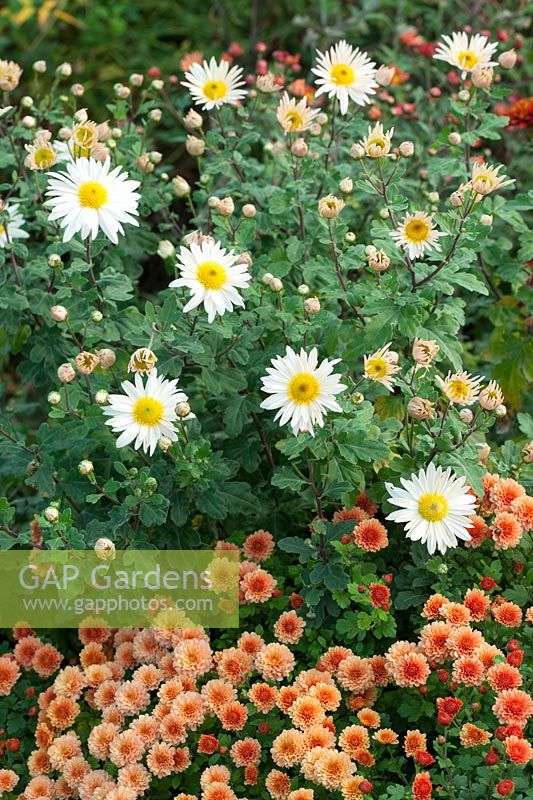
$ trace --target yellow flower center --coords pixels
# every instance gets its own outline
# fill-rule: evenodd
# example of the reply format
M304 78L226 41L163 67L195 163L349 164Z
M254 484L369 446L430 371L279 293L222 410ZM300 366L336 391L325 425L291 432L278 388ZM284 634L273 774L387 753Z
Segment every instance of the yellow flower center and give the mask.
M43 147L36 150L33 156L34 161L37 168L42 169L46 169L53 165L55 160L55 156L54 152L51 148Z
M95 145L97 137L95 126L84 126L75 129L74 134L75 143L80 147L85 148L89 148Z
M384 358L380 357L375 358L371 359L367 362L366 371L367 376L373 379L378 380L386 376L387 372L387 362Z
M355 79L355 72L349 65L341 64L337 64L332 67L330 74L330 78L333 83L339 86L347 86L353 84Z
M223 266L215 262L207 261L200 264L197 268L196 278L206 290L218 290L225 284L227 277L227 273Z
M450 381L447 387L447 396L454 401L462 401L468 398L470 394L470 388L467 382L457 378Z
M100 184L94 181L87 181L80 186L78 190L78 195L79 201L82 207L95 209L97 210L107 203L108 197L108 192L106 188Z
M288 111L285 115L285 120L289 128L289 130L293 131L298 130L302 126L303 122L303 118L298 112L294 111Z
M478 193L483 194L490 192L495 186L495 182L492 176L488 173L479 173L473 181L473 187Z
M302 404L308 405L316 400L320 392L320 383L312 373L301 372L293 376L289 382L287 389L288 396L291 401L299 405Z
M460 65L463 69L473 69L479 61L479 59L472 51L469 50L465 51L461 51L458 55L458 61Z
M142 397L135 402L132 411L135 422L140 425L151 427L158 425L162 421L164 413L164 408L162 403L157 399L150 397Z
M426 493L419 498L418 503L418 510L421 517L426 520L432 522L439 522L448 514L448 501L443 495L434 493Z
M0 225L0 235L4 234L5 232L5 228L1 223Z
M210 100L215 102L222 99L226 96L228 89L226 83L219 81L211 80L204 85L203 90L204 95Z
M418 219L414 219L407 223L405 230L405 235L408 240L412 242L418 243L426 241L430 229L428 224L422 220Z

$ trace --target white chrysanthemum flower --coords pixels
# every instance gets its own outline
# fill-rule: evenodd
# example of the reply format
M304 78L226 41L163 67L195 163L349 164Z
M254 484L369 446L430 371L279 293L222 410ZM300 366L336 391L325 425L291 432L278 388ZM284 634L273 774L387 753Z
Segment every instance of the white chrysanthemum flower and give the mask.
M0 248L4 248L7 242L16 239L23 239L28 238L29 234L22 228L25 223L24 219L20 213L18 213L19 203L6 204L3 214L0 218Z
M465 371L452 374L450 371L444 380L437 375L437 382L450 403L468 406L472 405L478 397L480 390L480 385L483 379L479 376L472 376Z
M313 123L315 117L318 115L319 111L309 108L305 97L298 101L294 98L290 98L286 92L281 97L277 110L277 120L282 127L285 133L298 133L303 132L309 129Z
M484 163L479 163L475 162L473 167L471 180L462 186L460 190L471 189L476 192L478 200L494 191L513 184L515 181L509 178L505 175L500 175L499 172L502 168L502 165L495 166Z
M220 243L212 240L204 240L201 244L191 243L190 249L181 245L178 260L178 266L180 270L180 277L170 283L170 288L187 287L192 291L192 296L183 309L184 314L203 303L210 324L215 318L216 314L223 315L226 311L232 311L234 306L244 307L244 302L237 289L246 289L251 279L247 264L236 263L240 257L232 251L227 252Z
M393 380L393 376L401 370L398 364L398 353L390 350L391 342L372 354L364 357L364 374L367 379L380 383L391 393L394 387Z
M52 209L49 218L52 221L60 219L64 232L63 241L69 241L78 231L84 240L90 235L94 240L100 228L113 243L118 243L118 233L125 234L121 223L127 223L137 226L138 202L140 195L134 191L140 182L128 179L128 173L117 167L110 171L110 160L106 159L104 163L82 157L66 165L66 172L49 173L48 178L49 184L47 206Z
M421 211L418 211L413 214L406 214L396 230L390 232L391 237L394 239L397 245L407 251L410 258L415 259L423 256L425 252L432 249L440 250L439 237L445 235L444 233L436 230L432 215L429 215Z
M349 45L346 41L342 40L329 49L325 54L318 51L317 66L311 70L318 78L316 82L319 87L315 96L325 93L330 97L338 97L341 114L347 114L349 99L362 106L370 102L369 95L375 94L377 84L374 78L377 70L367 54Z
M387 516L387 519L400 523L405 523L405 530L408 538L426 544L429 553L433 554L437 548L443 555L448 548L456 548L459 539L466 541L471 539L468 529L471 525L470 518L475 511L476 503L475 497L469 493L465 478L456 476L449 467L445 470L430 463L426 470L421 469L418 474L412 474L410 480L400 478L403 489L386 482L386 488L389 494L389 502L400 508Z
M176 389L177 380L168 380L158 376L156 368L149 375L145 385L139 373L135 375L135 383L126 380L120 385L126 394L110 394L109 405L102 409L104 414L111 418L104 423L112 427L113 432L120 433L116 443L118 449L133 442L134 449L142 448L147 453L153 454L160 438L165 436L172 441L176 440L177 436L173 423L177 419L176 404L188 401L187 395Z
M433 57L438 60L442 60L462 70L462 79L466 77L467 73L477 68L497 65L492 59L497 47L497 43L489 43L487 37L479 34L469 36L464 32L454 32L451 37L446 35L442 36L443 41L438 44Z
M193 63L185 74L186 80L181 82L190 92L196 104L201 106L206 111L225 104L234 104L246 96L247 91L239 88L245 84L242 78L243 72L242 68L237 66L230 67L229 63L224 60L218 62L212 57L208 63L205 59L203 64Z
M381 123L377 122L373 128L369 125L367 137L363 138L360 143L364 149L367 156L371 158L378 158L387 157L390 153L391 143L394 132L394 127L385 132Z
M267 368L268 375L261 379L263 383L262 390L270 396L261 403L261 407L269 410L278 409L275 420L279 419L280 427L290 421L294 435L305 431L314 436L314 424L323 427L324 423L323 417L330 411L343 411L334 397L347 388L340 381L340 375L333 374L333 368L341 359L328 360L324 359L318 367L318 351L314 347L308 355L303 348L298 355L291 347L287 347L285 356L278 356L271 361L272 367Z

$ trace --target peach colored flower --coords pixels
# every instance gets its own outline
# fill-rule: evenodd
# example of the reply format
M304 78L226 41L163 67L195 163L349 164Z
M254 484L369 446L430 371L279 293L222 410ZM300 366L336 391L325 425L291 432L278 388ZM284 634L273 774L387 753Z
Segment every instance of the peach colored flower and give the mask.
M471 723L465 723L460 730L460 740L462 745L467 748L483 745L487 744L491 737L491 734L487 731Z
M370 665L367 660L354 655L348 657L341 662L337 674L339 682L343 688L355 692L361 693L366 689L371 687L373 683L373 673Z
M275 545L273 536L270 532L262 530L258 530L246 537L243 546L243 551L246 558L256 562L262 562L268 559L272 553Z
M52 700L48 708L47 714L52 726L58 729L64 729L70 727L73 723L80 711L80 706L70 697L60 696Z
M264 646L259 652L256 657L256 668L264 680L281 681L291 673L295 665L295 657L285 644L271 643Z
M294 612L296 611L292 610L283 613L276 622L274 628L274 635L279 641L285 644L296 644L300 640L306 625L305 621Z
M435 593L428 598L423 607L422 616L428 619L436 619L440 617L443 605L448 602L448 599L439 593Z
M109 749L109 758L117 767L122 767L129 763L140 760L144 752L144 745L140 737L133 731L127 730L117 734L110 744Z
M0 696L4 696L9 695L13 687L18 680L21 674L19 666L15 659L7 655L0 656Z
M304 736L301 731L293 729L288 729L281 732L274 740L271 749L272 759L277 766L289 768L300 762L305 752Z
M317 699L307 694L296 699L288 711L289 716L296 727L303 730L311 726L321 724L325 718L325 713L323 707Z
M382 745L395 745L399 742L397 733L389 728L379 729L376 733L374 733L372 738Z
M272 710L276 704L278 692L277 688L264 683L255 683L250 688L248 692L248 698L258 710L265 714Z
M487 615L490 608L490 599L481 589L473 588L466 591L464 599L464 605L469 609L472 621L483 621Z
M441 615L453 626L465 625L471 621L471 615L469 609L461 603L453 602L446 602L441 608Z
M509 689L501 692L497 695L496 700L492 708L495 715L501 724L515 724L524 727L529 719L533 714L533 701L530 695L524 691L517 689Z
M514 499L511 503L511 511L515 516L524 531L529 531L533 530L533 497L527 496L521 496Z
M417 729L412 730L408 730L404 738L404 748L405 752L408 757L413 757L418 750L426 751L427 747L427 740L426 735Z
M237 767L241 767L252 764L258 764L261 757L261 746L258 740L247 736L246 738L236 741L232 746L230 750L230 755L234 763Z
M388 538L386 528L377 520L372 518L360 521L354 529L353 534L354 541L357 546L369 552L376 552L388 546Z
M237 699L237 694L236 690L232 684L226 680L220 679L212 679L202 687L201 694L209 710L216 713L225 705L230 702Z
M158 778L162 778L171 774L174 770L174 764L175 748L165 742L156 742L151 746L146 759L147 766L151 773Z
M448 640L448 648L451 655L455 658L465 655L471 655L480 647L484 640L481 632L466 625L453 627Z
M453 665L452 676L453 681L468 686L478 686L483 682L485 674L485 669L481 660L475 655L470 655L457 658Z
M438 663L444 662L448 656L448 640L454 628L446 621L434 621L424 626L420 633L420 645L423 652L429 661L434 661Z
M527 495L524 487L515 480L510 478L503 479L499 478L494 484L490 490L490 499L496 512L503 512L511 511L513 499Z
M277 582L270 573L261 568L257 568L245 574L240 583L240 587L245 601L251 603L263 603L270 599L275 588L276 588Z
M519 606L514 603L506 601L501 603L493 603L491 609L494 619L506 627L516 627L520 625L522 621L522 612Z
M511 513L503 511L496 515L490 528L491 535L494 541L494 545L497 550L505 550L517 547L522 538L523 532L522 528L517 518Z
M370 728L378 728L380 724L381 719L379 714L371 709L367 708L363 708L358 712L357 717L361 723L363 725Z
M265 787L274 800L284 800L287 798L290 791L290 777L285 773L278 770L271 770L266 777L265 782Z
M341 732L338 742L341 749L349 755L353 759L356 752L361 749L368 749L370 742L369 734L365 727L358 725L350 725Z
M227 730L241 730L246 723L248 716L248 712L246 706L237 701L231 701L224 705L218 712L218 716L224 729Z
M511 761L516 764L527 764L533 757L533 747L526 739L513 735L506 738L504 742L505 751Z
M407 653L396 660L391 666L393 678L399 687L415 687L425 685L430 673L429 665L425 656L420 653Z

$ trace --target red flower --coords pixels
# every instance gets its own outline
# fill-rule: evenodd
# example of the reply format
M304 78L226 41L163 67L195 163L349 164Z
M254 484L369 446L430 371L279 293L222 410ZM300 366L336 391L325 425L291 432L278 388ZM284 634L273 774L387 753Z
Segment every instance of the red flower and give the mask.
M299 609L305 602L303 597L296 593L292 593L290 596L290 600L291 608L295 610Z
M439 712L444 712L449 715L453 718L461 710L463 703L459 698L451 697L437 698L436 703L437 708Z
M387 612L390 608L390 591L388 587L382 584L374 583L370 583L370 598L373 606L377 608L381 608Z
M415 758L418 764L422 766L431 766L435 761L434 757L428 752L423 750L419 750L415 752Z
M12 752L16 752L19 750L20 746L20 740L17 738L11 738L7 739L5 744L7 749Z
M516 650L511 652L507 655L507 661L509 665L516 667L520 667L523 661L524 657L524 650Z
M488 752L484 760L485 764L492 766L497 764L500 758L498 753L492 746Z
M492 578L488 577L485 577L481 579L480 584L481 588L487 591L491 591L492 589L496 588L497 584Z
M198 744L198 751L199 753L211 755L217 750L218 746L218 739L214 735L210 734L202 734L199 739Z
M514 784L512 780L508 779L501 780L496 786L496 790L499 795L503 797L510 795L514 788Z
M421 772L416 775L412 786L413 792L413 800L431 800L432 794L432 785L430 775L428 772Z
M364 779L358 787L360 792L364 794L368 794L371 793L374 787L372 783L368 780Z

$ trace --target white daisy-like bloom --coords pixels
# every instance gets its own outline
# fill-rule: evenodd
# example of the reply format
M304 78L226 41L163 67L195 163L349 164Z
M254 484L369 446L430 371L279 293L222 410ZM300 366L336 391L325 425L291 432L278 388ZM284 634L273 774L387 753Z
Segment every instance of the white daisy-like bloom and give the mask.
M22 228L25 223L23 216L18 211L20 203L7 203L4 209L3 215L0 215L0 248L5 248L9 236L9 241L16 239L23 239L28 238L29 234Z
M485 163L479 163L475 162L473 166L471 180L462 186L460 190L471 189L476 192L476 200L480 200L485 196L496 190L512 185L516 181L498 173L503 169L502 165L492 165Z
M116 443L117 449L133 443L135 449L142 448L146 453L153 454L160 438L164 435L173 442L178 438L173 423L177 419L176 404L188 402L187 394L177 390L177 380L169 380L159 376L154 368L144 384L140 374L135 374L135 382L125 381L120 384L125 394L110 394L109 405L102 409L104 414L110 417L105 424L111 426L114 433L120 433Z
M413 214L407 213L396 230L390 232L390 236L394 239L397 245L407 251L410 258L415 259L423 256L425 252L434 249L440 251L439 237L446 234L435 229L435 224L432 216L421 211L418 211Z
M303 348L298 355L291 347L287 346L285 356L278 356L271 361L272 366L267 368L267 376L262 377L262 391L271 395L261 402L261 407L270 410L278 409L275 418L283 427L289 420L295 436L300 432L307 432L314 436L314 424L323 427L324 417L328 411L343 411L334 397L347 388L340 380L341 375L333 374L333 368L341 359L325 360L318 366L318 351L314 347L309 354Z
M305 97L297 102L295 98L290 98L286 92L282 96L279 103L276 114L278 122L286 133L304 132L312 126L314 119L320 111L309 108Z
M318 78L316 82L319 87L315 96L325 93L330 97L338 97L341 114L347 114L349 99L362 107L370 102L369 96L374 94L378 84L375 80L376 67L367 54L350 45L343 39L324 53L318 51L317 66L311 70Z
M134 191L140 185L138 181L129 180L128 174L119 166L111 170L109 158L102 162L82 157L66 164L66 172L48 173L48 199L45 204L51 209L49 221L61 220L60 226L64 229L63 241L69 241L79 231L83 240L90 236L94 239L100 229L115 245L118 241L118 233L124 234L123 222L138 226L138 202L141 195Z
M191 290L192 296L183 309L184 314L202 304L208 315L208 322L212 323L217 314L222 315L227 311L232 311L234 306L244 307L244 301L237 290L247 288L251 278L246 264L237 263L239 256L232 251L227 252L218 241L204 240L201 244L191 243L190 248L181 246L178 258L178 266L180 270L180 277L169 284L170 288L186 287Z
M385 132L381 123L377 122L373 128L369 125L367 137L363 138L360 143L364 149L367 156L371 158L380 158L390 156L391 143L394 132L394 127Z
M237 66L230 67L229 63L223 59L218 63L213 56L208 63L205 59L203 64L193 63L185 75L186 80L181 82L189 91L196 104L200 106L206 111L225 104L235 104L247 95L247 91L238 87L245 85L242 68Z
M400 477L403 489L386 482L386 488L389 494L388 502L400 508L388 515L386 519L405 524L406 537L414 541L420 541L427 546L428 552L432 555L437 548L443 555L448 548L455 548L460 540L469 541L471 537L468 531L472 524L469 518L475 513L476 498L469 493L465 478L457 476L449 467L445 470L431 462L426 470L421 469L418 474L412 473L410 481Z
M443 35L443 41L438 44L433 57L437 60L442 60L461 70L463 79L476 68L491 66L495 66L496 62L492 58L497 48L497 43L489 43L487 37L477 34L470 36L464 32L454 32L451 36Z

